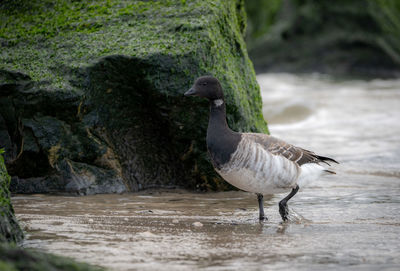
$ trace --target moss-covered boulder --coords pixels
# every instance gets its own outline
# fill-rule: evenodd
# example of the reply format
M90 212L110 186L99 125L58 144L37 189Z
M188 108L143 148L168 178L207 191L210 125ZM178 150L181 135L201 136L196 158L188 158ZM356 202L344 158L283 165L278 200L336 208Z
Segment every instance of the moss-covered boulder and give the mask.
M100 271L105 269L99 267L93 266L83 263L77 262L71 259L46 253L30 249L23 249L14 245L4 243L0 243L0 270L9 271L26 271L24 270L34 271Z
M13 208L10 201L10 193L9 191L10 177L7 172L4 162L3 155L4 150L0 149L0 243L5 242L18 242L22 240L23 236L22 230L21 230L15 217Z
M366 1L350 0L323 1L315 0L259 0L257 1L246 1L248 14L250 20L247 38L250 56L258 72L318 72L341 76L345 75L391 77L400 75L400 22L399 18L400 2L396 0L370 0Z
M0 142L8 152L7 165L12 179L12 190L19 192L46 192L59 191L83 194L113 192L134 191L151 187L170 187L179 186L202 189L224 189L225 185L214 172L206 154L205 139L208 116L208 103L199 99L184 99L183 94L198 76L209 74L216 76L223 84L228 102L228 121L232 128L241 131L268 132L261 111L261 99L253 68L247 54L243 37L246 19L243 0L199 1L71 1L28 1L20 0L0 2L0 40L3 52L0 56Z

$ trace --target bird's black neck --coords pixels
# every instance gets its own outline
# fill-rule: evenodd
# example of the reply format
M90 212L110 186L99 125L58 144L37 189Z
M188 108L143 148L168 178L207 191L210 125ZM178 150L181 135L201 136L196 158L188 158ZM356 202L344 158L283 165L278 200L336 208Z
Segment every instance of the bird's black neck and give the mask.
M222 98L217 100L210 100L210 115L207 132L207 146L213 162L214 166L218 168L222 165L228 162L232 153L236 150L238 144L241 138L240 134L233 131L229 128L226 119L226 109L225 102Z
M230 130L227 123L226 118L226 109L225 102L222 98L217 100L211 100L210 103L210 112L208 128L207 132L216 131L221 131L219 132Z

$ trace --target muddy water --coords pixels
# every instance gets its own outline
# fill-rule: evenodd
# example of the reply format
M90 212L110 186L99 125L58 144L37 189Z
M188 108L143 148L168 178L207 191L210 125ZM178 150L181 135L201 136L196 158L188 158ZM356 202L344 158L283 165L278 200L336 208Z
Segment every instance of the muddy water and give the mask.
M117 270L370 270L400 270L400 81L334 81L328 78L271 74L257 77L263 90L264 114L270 124L270 129L273 134L300 146L337 158L342 163L336 168L337 176L323 178L300 191L289 203L291 214L289 223L282 224L278 211L277 204L284 194L267 197L265 210L269 220L263 223L257 221L258 210L255 196L244 192L231 192L199 194L176 190L172 191L148 191L137 194L105 195L74 197L39 195L16 195L13 200L17 215L28 234L24 246L37 248Z

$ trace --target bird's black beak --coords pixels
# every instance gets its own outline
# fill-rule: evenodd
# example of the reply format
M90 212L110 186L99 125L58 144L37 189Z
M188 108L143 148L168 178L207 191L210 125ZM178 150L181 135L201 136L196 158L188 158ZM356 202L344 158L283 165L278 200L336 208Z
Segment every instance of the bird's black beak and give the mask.
M193 96L197 94L196 90L192 87L192 88L188 90L188 91L184 93L184 96Z

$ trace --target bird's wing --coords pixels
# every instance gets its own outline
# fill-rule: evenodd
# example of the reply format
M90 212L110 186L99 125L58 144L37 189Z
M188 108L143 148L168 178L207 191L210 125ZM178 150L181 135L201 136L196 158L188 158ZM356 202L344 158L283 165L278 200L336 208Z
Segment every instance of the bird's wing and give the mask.
M284 157L291 161L295 162L300 166L307 163L319 163L323 162L329 165L328 161L329 162L339 163L333 159L328 157L320 156L311 151L300 148L285 142L285 141L276 138L265 134L251 133L247 133L246 135L262 146L266 150L275 155L279 155Z

